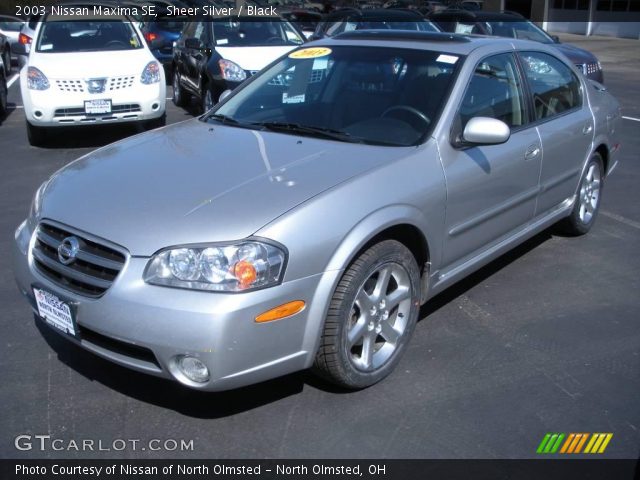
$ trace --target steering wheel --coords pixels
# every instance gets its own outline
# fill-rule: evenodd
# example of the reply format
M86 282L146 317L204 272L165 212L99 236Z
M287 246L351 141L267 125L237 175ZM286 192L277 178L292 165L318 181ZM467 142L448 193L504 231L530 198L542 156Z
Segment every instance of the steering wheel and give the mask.
M381 114L381 118L385 117L392 112L397 111L405 111L410 113L416 116L424 122L426 126L430 125L431 121L424 113L417 109L411 106L407 105L395 105L387 109Z
M117 46L121 46L126 47L127 45L126 43L119 40L111 40L105 44L105 48L113 47Z

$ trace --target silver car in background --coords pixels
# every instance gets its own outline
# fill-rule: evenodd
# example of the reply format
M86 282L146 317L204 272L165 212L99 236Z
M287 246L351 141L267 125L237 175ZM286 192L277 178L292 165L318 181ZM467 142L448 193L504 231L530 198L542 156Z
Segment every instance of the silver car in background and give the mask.
M553 47L533 42L432 33L364 31L348 33L298 48L253 77L204 116L121 141L80 158L53 175L37 191L28 217L15 232L14 271L18 284L37 316L72 342L118 364L204 390L226 390L312 367L321 376L346 388L364 388L382 379L397 365L416 325L420 304L533 235L559 222L569 235L585 234L593 225L600 205L603 183L616 164L619 105L600 85L589 81Z

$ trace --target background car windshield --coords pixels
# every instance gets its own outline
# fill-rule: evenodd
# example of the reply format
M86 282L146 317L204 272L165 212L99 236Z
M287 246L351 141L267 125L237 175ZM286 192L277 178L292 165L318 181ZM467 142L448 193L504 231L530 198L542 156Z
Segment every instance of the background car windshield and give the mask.
M378 21L348 21L344 22L338 22L326 30L329 36L333 36L345 32L357 30L392 30L415 31L419 31L436 32L441 31L428 21Z
M301 37L287 22L281 21L246 21L229 20L213 22L214 37L218 46L272 46L301 45L304 41Z
M46 21L42 27L37 46L37 51L44 53L61 53L93 51L128 50L142 48L142 44L136 32L129 23L122 21L112 21L90 20L88 21Z
M348 140L374 144L407 146L419 143L427 134L437 118L441 105L447 96L457 66L462 62L461 57L430 51L390 48L334 46L330 48L308 48L294 52L260 75L212 113L226 116L244 124L260 124L266 122L283 122L347 133Z
M0 30L10 31L14 32L18 32L21 30L23 23L19 21L8 20L4 19L0 19Z
M503 22L488 22L490 34L497 36L522 39L536 41L542 43L554 43L553 39L535 25L528 22L505 21Z

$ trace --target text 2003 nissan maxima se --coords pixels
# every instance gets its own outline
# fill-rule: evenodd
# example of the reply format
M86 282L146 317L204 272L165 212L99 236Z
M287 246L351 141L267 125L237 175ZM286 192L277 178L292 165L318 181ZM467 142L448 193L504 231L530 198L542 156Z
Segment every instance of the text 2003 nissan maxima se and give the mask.
M602 87L587 80L560 53L539 43L438 34L371 31L350 33L291 52L256 76L203 117L135 137L99 149L58 171L38 189L29 216L15 233L15 274L20 288L39 317L77 344L116 363L204 390L222 390L252 383L310 367L338 385L359 389L381 380L395 368L413 332L421 303L526 238L561 220L569 233L586 233L595 222L604 179L616 163L618 104Z

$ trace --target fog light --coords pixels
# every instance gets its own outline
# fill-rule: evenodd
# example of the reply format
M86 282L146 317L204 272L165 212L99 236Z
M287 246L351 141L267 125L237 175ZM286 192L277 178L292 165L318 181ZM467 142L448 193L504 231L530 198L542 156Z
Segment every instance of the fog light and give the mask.
M153 104L152 105L152 109L155 110L153 111L158 110L159 106L159 104L155 103Z
M203 383L209 380L210 377L208 367L198 359L190 356L180 356L177 361L177 365L180 371L190 380L199 383Z
M41 111L37 110L34 112L34 116L38 118L42 117L43 115L43 113Z

